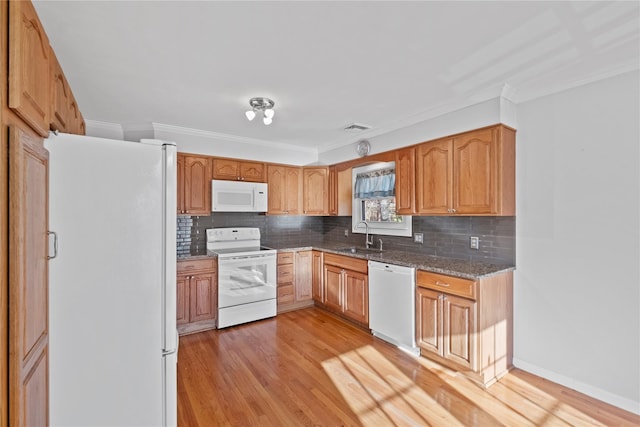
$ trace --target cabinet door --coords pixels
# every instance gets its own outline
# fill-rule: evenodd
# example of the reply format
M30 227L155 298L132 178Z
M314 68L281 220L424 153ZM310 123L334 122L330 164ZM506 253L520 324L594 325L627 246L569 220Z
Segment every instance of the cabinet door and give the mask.
M300 213L301 198L302 190L301 169L292 167L269 165L267 169L268 195L268 213L273 215L284 214L296 215Z
M476 302L448 294L443 296L443 357L455 362L460 365L475 371L477 370L476 361L476 354L477 350L476 343Z
M417 287L416 296L416 338L417 344L422 350L429 351L438 355L442 355L443 349L442 303L441 294L432 290L426 289L421 287Z
M335 311L340 312L342 311L342 286L342 274L343 270L341 268L330 265L324 265L324 302L327 307Z
M337 204L338 216L352 216L353 185L352 182L352 168L348 168L337 173Z
M445 214L449 213L452 206L453 155L453 144L452 140L441 140L423 144L417 147L416 154L416 212L420 214Z
M496 129L485 129L455 137L453 147L453 207L457 214L490 214L497 212L497 160L495 136Z
M265 182L265 164L257 162L240 162L239 165L240 179L244 181L259 182Z
M189 283L190 276L178 276L176 283L176 301L177 305L176 318L176 322L178 325L188 323L189 321L190 298L190 294Z
M319 251L312 251L312 296L313 300L324 304L324 292L323 269L323 252Z
M190 278L190 312L189 314L190 322L194 322L203 320L216 319L217 303L216 293L217 285L217 274L213 271L212 273L195 275Z
M50 87L50 51L49 41L31 2L27 1L12 1L9 5L9 91L8 103L10 107L41 136L46 137L49 131Z
M415 196L416 192L415 183L415 148L411 148L396 151L396 181L395 185L396 189L396 210L398 214L407 215L411 215L415 213Z
M240 174L239 166L239 162L234 160L222 159L213 159L213 179L230 180L239 180Z
M75 114L70 110L73 102L71 92L61 67L53 51L50 52L51 80L51 112L50 110L51 129L69 133L72 132L72 126L75 125L74 118Z
M268 213L273 215L286 213L286 196L287 198L286 188L285 173L286 167L282 166L269 165L267 169L268 197Z
M285 191L286 195L285 200L285 210L288 215L298 215L301 213L302 201L302 169L298 168L287 167L285 170Z
M210 158L190 156L185 156L184 161L184 180L185 184L184 189L184 213L192 215L207 215L211 213L211 205L210 198L211 194L210 169Z
M328 205L329 211L329 215L334 216L338 216L338 196L337 173L337 167L333 166L329 168L329 175L328 182L329 194Z
M184 169L185 162L183 154L178 154L176 163L177 167L177 214L185 214L184 201L185 174L185 167Z
M49 374L48 296L49 292L48 271L48 167L49 155L41 140L16 127L11 127L9 146L9 197L10 201L9 226L11 231L9 245L9 319L9 388L11 395L9 403L9 426L48 426Z
M301 251L296 253L295 258L295 298L297 302L312 300L312 251Z
M368 276L365 274L348 270L344 270L343 278L344 282L344 290L343 311L345 315L355 320L364 324L368 324L369 319L368 306Z
M303 213L306 215L324 215L328 214L328 168L324 167L318 168L307 168L303 169Z

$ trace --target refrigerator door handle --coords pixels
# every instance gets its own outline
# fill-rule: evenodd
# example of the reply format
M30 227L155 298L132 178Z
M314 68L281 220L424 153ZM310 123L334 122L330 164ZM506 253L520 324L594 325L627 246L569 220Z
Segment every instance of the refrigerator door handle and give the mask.
M175 349L169 350L164 350L162 351L162 355L163 357L166 356L173 354L176 354L178 350L176 347Z
M49 260L51 260L56 258L58 254L58 236L56 232L52 231L48 231L47 234L49 235L53 235L54 237L54 252L53 256L49 256L48 254L47 258Z
M176 335L175 341L176 345L174 348L170 349L163 349L162 351L162 355L163 357L168 355L175 354L177 355L179 346L179 334L177 330L176 331L175 335Z

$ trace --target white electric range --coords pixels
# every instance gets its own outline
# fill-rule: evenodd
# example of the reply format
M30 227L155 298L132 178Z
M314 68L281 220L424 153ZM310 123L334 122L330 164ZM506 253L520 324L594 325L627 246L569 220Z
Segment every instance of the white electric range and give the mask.
M217 254L218 260L218 308L217 325L219 329L239 324L275 316L277 312L277 283L276 279L277 261L277 250L262 248L260 244L260 228L247 228L221 228L207 229L207 251Z

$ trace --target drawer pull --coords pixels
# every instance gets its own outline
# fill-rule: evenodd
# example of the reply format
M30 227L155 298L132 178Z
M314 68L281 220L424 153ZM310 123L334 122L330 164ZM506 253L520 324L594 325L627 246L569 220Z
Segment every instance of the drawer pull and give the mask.
M445 282L442 282L438 280L436 280L435 284L439 286L448 287L450 286L450 284Z

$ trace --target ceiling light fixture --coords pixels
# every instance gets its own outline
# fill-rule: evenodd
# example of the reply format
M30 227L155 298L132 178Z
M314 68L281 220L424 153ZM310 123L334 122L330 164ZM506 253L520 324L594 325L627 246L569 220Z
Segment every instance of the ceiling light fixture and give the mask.
M248 120L251 121L255 118L257 112L262 110L263 116L263 123L266 125L270 125L272 122L275 113L273 109L275 103L271 99L262 97L254 97L249 100L249 103L252 109L245 112L245 114Z

